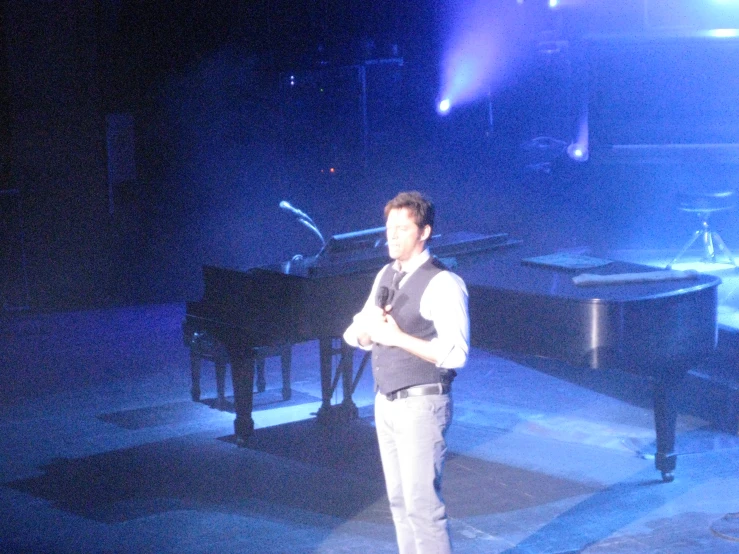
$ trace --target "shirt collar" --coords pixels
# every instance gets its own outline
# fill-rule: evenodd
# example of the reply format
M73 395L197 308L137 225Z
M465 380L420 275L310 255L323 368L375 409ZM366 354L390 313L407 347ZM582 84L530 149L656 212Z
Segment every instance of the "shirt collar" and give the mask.
M411 274L428 260L430 259L430 252L428 248L426 248L419 254L407 261L403 265L403 271L407 274ZM399 263L395 261L392 267L397 271L399 271Z

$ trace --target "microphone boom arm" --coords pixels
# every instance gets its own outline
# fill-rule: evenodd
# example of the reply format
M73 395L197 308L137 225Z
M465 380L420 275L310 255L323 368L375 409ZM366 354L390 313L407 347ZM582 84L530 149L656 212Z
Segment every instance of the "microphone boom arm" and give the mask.
M287 200L282 200L279 204L280 208L290 212L297 217L298 221L310 229L314 233L317 235L321 242L323 249L326 245L326 241L319 230L317 226L307 214L301 210L293 206Z
M304 225L316 234L320 240L323 247L327 246L324 238L320 232L315 224L311 221L302 218L298 218L298 221Z

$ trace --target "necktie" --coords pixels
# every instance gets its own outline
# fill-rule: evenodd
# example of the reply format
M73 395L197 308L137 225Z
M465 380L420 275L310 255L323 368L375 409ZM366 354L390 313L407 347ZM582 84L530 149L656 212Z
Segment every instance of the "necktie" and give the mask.
M398 290L401 282L404 277L405 277L406 273L407 272L400 271L396 271L393 277L392 281L392 285L395 290Z

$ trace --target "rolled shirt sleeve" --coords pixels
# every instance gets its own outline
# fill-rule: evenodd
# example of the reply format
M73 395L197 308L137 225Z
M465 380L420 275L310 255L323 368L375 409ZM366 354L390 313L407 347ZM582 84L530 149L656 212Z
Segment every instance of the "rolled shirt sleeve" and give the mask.
M468 358L470 337L468 303L468 292L464 281L457 275L448 271L443 271L435 276L429 283L421 299L420 308L421 314L424 318L433 321L437 334L431 341L436 354L437 367L448 369L459 369L465 365Z

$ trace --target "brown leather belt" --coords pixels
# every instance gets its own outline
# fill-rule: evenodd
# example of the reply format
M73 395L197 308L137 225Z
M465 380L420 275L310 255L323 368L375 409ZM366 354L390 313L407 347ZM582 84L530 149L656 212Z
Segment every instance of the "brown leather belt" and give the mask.
M415 396L447 394L451 391L451 384L445 384L437 383L435 384L431 384L414 386L399 390L385 395L389 401Z

